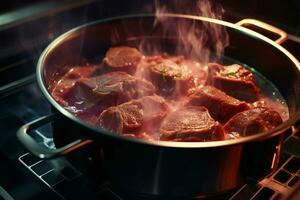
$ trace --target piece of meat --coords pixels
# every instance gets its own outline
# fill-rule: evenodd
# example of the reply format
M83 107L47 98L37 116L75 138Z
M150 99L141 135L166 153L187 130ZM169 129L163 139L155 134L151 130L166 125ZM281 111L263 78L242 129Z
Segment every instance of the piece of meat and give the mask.
M251 72L240 65L236 64L231 65L227 66L223 66L216 63L208 63L208 75L207 84L212 85L221 90L225 92L231 96L241 100L249 102L253 102L257 100L259 96L259 88L256 84L255 80L255 76Z
M205 86L200 89L196 90L193 94L188 97L187 105L201 106L205 106L209 111L210 115L215 119L220 121L221 122L225 122L237 113L245 110L250 109L250 105L245 102L239 100L232 97L228 95L222 91L212 86Z
M225 137L222 128L222 126L211 117L208 111L205 107L201 106L188 106L180 109L168 115L164 120L161 126L160 131L160 140L185 141L204 141L221 140Z
M189 89L193 87L193 78L188 68L184 68L182 67L178 64L173 61L168 59L164 59L159 62L149 66L148 71L149 69L149 76L151 81L156 87L157 92L162 95L164 96L175 97L173 98L181 97L187 94Z
M207 68L199 63L193 60L185 59L184 56L179 56L169 55L165 53L159 55L151 56L147 56L141 63L139 67L144 68L146 73L142 73L144 77L151 81L156 87L157 92L162 95L169 98L177 99L185 96L196 88L204 85L206 81L207 77Z
M75 83L73 87L69 88L68 92L61 97L66 102L66 106L71 107L75 107L79 110L84 111L89 109L95 106L100 107L103 109L113 105L117 105L134 99L149 95L153 95L155 91L154 86L148 81L142 79L136 78L124 72L112 72L101 75L89 78L84 78L80 79Z
M79 66L73 67L68 71L57 81L50 85L49 90L51 90L51 93L55 100L63 106L66 106L66 103L63 97L74 85L78 79L82 78L86 78L92 76L99 67L97 66L89 65L85 65L87 66Z
M103 62L106 68L106 70L111 71L124 71L130 73L134 73L138 64L142 58L144 56L135 48L124 46L119 46L121 47L117 47L111 48L107 51L104 60L103 58Z
M238 134L242 136L252 135L258 133L270 130L274 128L282 123L282 119L279 114L279 113L273 110L263 107L258 107L245 111L241 112L232 117L224 126L224 129L225 133L230 134Z
M170 55L166 53L161 53L163 54L153 55L145 57L145 61L150 64L153 65L158 64L165 60L169 60L176 63L176 64L180 64L181 62L185 60L184 56L180 55L181 56L171 55Z
M122 104L116 106L110 107L102 112L97 122L97 126L119 134L140 134L141 132L145 132L154 133L158 129L160 124L162 120L166 115L169 109L168 106L163 98L155 95L156 96L148 96Z
M289 111L287 106L286 103L283 102L276 98L272 98L264 96L263 96L259 99L260 100L253 103L252 102L252 107L264 107L269 108L279 113L283 121L285 121L289 119Z
M99 66L91 65L88 65L84 66L72 67L64 76L64 78L68 79L72 79L76 80L82 78L87 78L92 76L99 68Z
M207 67L205 66L200 64L200 63L193 60L182 60L179 65L184 69L189 71L192 77L193 85L196 88L189 88L194 90L200 87L204 86L207 80L208 73L207 72ZM188 91L191 92L192 92L192 90Z

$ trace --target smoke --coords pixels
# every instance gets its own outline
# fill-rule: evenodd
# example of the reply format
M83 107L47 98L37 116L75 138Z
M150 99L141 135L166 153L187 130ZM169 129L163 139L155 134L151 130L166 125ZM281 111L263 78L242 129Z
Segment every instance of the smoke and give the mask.
M189 1L182 1L176 0L169 4L164 4L165 1L160 1L156 0L154 4L155 14L155 19L153 23L153 30L155 30L159 33L157 38L149 36L149 35L140 41L138 49L146 55L160 55L170 49L169 54L174 54L171 56L183 56L185 57L184 61L175 61L179 66L178 74L188 74L192 75L192 81L195 87L202 87L207 77L207 63L211 62L218 61L221 56L224 52L224 50L229 43L229 38L224 26L210 22L181 17L170 17L169 13L183 14L218 19L222 19L224 11L219 5L213 4L209 0ZM137 69L135 76L141 78L151 79L149 73L145 68L147 69L150 62L147 60L142 60ZM179 81L175 81L171 97L182 97L186 96L186 92L182 92L182 86ZM166 83L164 84L158 84L160 89L171 83ZM170 48L166 47L168 45L172 46ZM157 65L154 60L153 65Z
M187 80L192 82L191 87L195 89L203 86L207 77L207 63L218 60L223 54L225 49L229 43L229 38L224 26L204 21L185 18L179 18L167 16L171 13L191 15L217 19L222 19L224 11L219 5L212 4L211 1L206 0L192 1L193 0L185 1L175 0L170 4L166 4L162 1L155 0L155 19L153 25L153 30L157 30L160 33L158 38L152 37L145 37L139 44L139 50L146 55L150 55L154 61L153 65L157 65L154 55L161 56L166 50L165 44L169 43L164 41L172 41L168 53L173 55L167 57L168 60L176 58L175 62L179 67L180 74L187 74L192 76ZM166 82L166 80L152 79L152 82L155 82L157 89L162 91L164 86L173 88L172 93L167 95L168 103L171 112L181 108L185 104L187 92L182 90L182 82L186 80L176 81ZM135 74L136 77L150 79L149 71L144 69L150 68L146 65L152 62L148 60L142 60ZM152 110L159 109L152 106ZM176 98L176 102L171 100ZM181 59L176 59L181 57Z
M161 26L163 30L163 35L166 37L176 38L177 41L175 54L180 55L184 55L197 60L202 63L206 63L219 58L223 54L224 50L229 44L229 38L224 26L219 25L209 22L205 22L197 20L187 20L167 17L165 14L170 13L186 14L217 19L222 19L224 11L220 5L212 4L212 1L207 0L191 1L184 1L176 0L170 5L163 4L163 1L155 0L155 9L156 19L153 26Z

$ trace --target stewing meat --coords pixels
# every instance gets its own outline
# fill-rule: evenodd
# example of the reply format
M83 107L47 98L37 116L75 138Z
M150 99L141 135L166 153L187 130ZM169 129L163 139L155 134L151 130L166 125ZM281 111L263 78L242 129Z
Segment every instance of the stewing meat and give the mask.
M158 129L162 119L164 118L168 111L168 106L163 98L155 95L156 96L148 96L135 100L130 101L126 103L118 105L119 106L110 107L102 112L97 122L97 126L120 134L137 134L144 131L147 132L155 132L156 129Z
M222 122L224 122L231 118L234 115L239 112L249 109L250 107L247 103L234 98L228 95L222 91L212 86L205 86L200 89L196 90L193 94L189 96L187 104L190 105L201 106L205 106L209 111L209 112L213 118L218 120Z
M124 46L119 46L121 47L117 47L111 48L107 51L104 60L103 58L103 63L104 63L108 70L115 71L125 71L130 73L134 73L138 64L142 58L144 56L135 48Z
M145 96L154 94L155 90L154 86L148 81L134 77L124 72L111 72L99 76L88 78L83 78L78 80L62 97L68 106L72 106L74 105L81 110L85 110L95 105L105 108L113 105L117 105L125 102Z
M259 97L259 89L255 81L255 77L251 72L240 65L236 64L231 65L227 66L223 66L216 63L210 63L208 66L208 77L207 84L212 85L221 90L225 92L231 96L236 98L240 100L243 100L248 102L252 102L256 101Z
M187 141L203 141L220 140L224 138L223 130L221 125L212 118L211 117L208 111L205 107L201 106L188 106L180 109L168 115L164 120L161 126L160 131L160 140Z
M193 82L191 72L186 68L181 67L180 65L176 63L171 60L165 59L158 63L153 65L150 65L149 70L149 75L152 82L156 87L158 92L163 95L165 96L178 97L186 95L191 87L193 87Z
M275 111L267 108L262 107L258 107L245 111L241 112L232 117L224 126L224 131L228 134L233 133L237 133L242 136L245 136L254 134L270 130L274 128L282 123L282 119L279 114Z

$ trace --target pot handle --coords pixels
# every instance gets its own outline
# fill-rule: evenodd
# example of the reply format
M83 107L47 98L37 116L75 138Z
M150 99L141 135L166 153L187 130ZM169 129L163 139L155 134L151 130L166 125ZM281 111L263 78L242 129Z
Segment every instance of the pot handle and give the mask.
M49 159L58 157L63 156L87 144L92 143L92 140L88 139L78 139L62 147L55 149L50 149L39 144L28 134L31 130L34 130L48 123L53 121L55 117L55 114L51 114L39 118L26 124L19 128L17 132L17 137L22 144L26 148L33 154L38 157L44 159Z
M264 22L254 19L244 19L236 23L237 25L242 26L249 25L258 27L263 29L274 33L280 36L279 37L277 40L274 41L278 44L280 44L287 40L288 36L286 32L278 28Z

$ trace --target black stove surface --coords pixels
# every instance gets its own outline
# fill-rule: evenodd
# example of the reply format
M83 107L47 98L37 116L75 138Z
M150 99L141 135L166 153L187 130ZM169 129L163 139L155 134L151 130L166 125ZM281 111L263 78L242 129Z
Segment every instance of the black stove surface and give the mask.
M20 29L20 25L26 30L35 26L40 27L45 23L49 27L38 36L38 43L33 47L25 39L35 37L35 33L27 34L21 34L24 40L21 47L14 43L7 45L15 47L0 50L0 173L0 199L10 200L45 199L87 199L112 200L145 199L145 197L138 197L111 189L109 181L105 181L94 190L85 176L75 168L64 158L48 160L42 160L34 156L23 148L16 138L16 132L20 126L47 114L51 113L50 106L37 87L35 80L35 64L42 49L56 36L72 27L100 18L123 13L129 5L124 3L123 9L108 12L103 8L104 4L92 1L77 1L77 6L61 3L60 10L52 3L48 11L46 6L41 6L41 12L53 12L54 16L39 19L35 16L33 24L7 23L0 27L0 35L7 38L10 33ZM291 134L286 140L284 147L284 153L281 158L279 170L259 182L254 181L225 195L215 197L211 199L224 199L239 200L280 199L286 197L300 181L300 131L291 130ZM33 132L35 140L49 148L55 148L52 137L51 126L47 125ZM291 40L286 41L283 45L300 60L300 38L291 34ZM61 20L66 20L66 15L62 7L68 12L66 25L61 27ZM230 16L227 18L234 22L239 21L239 17ZM99 15L98 10L104 11ZM85 16L81 15L84 10Z

